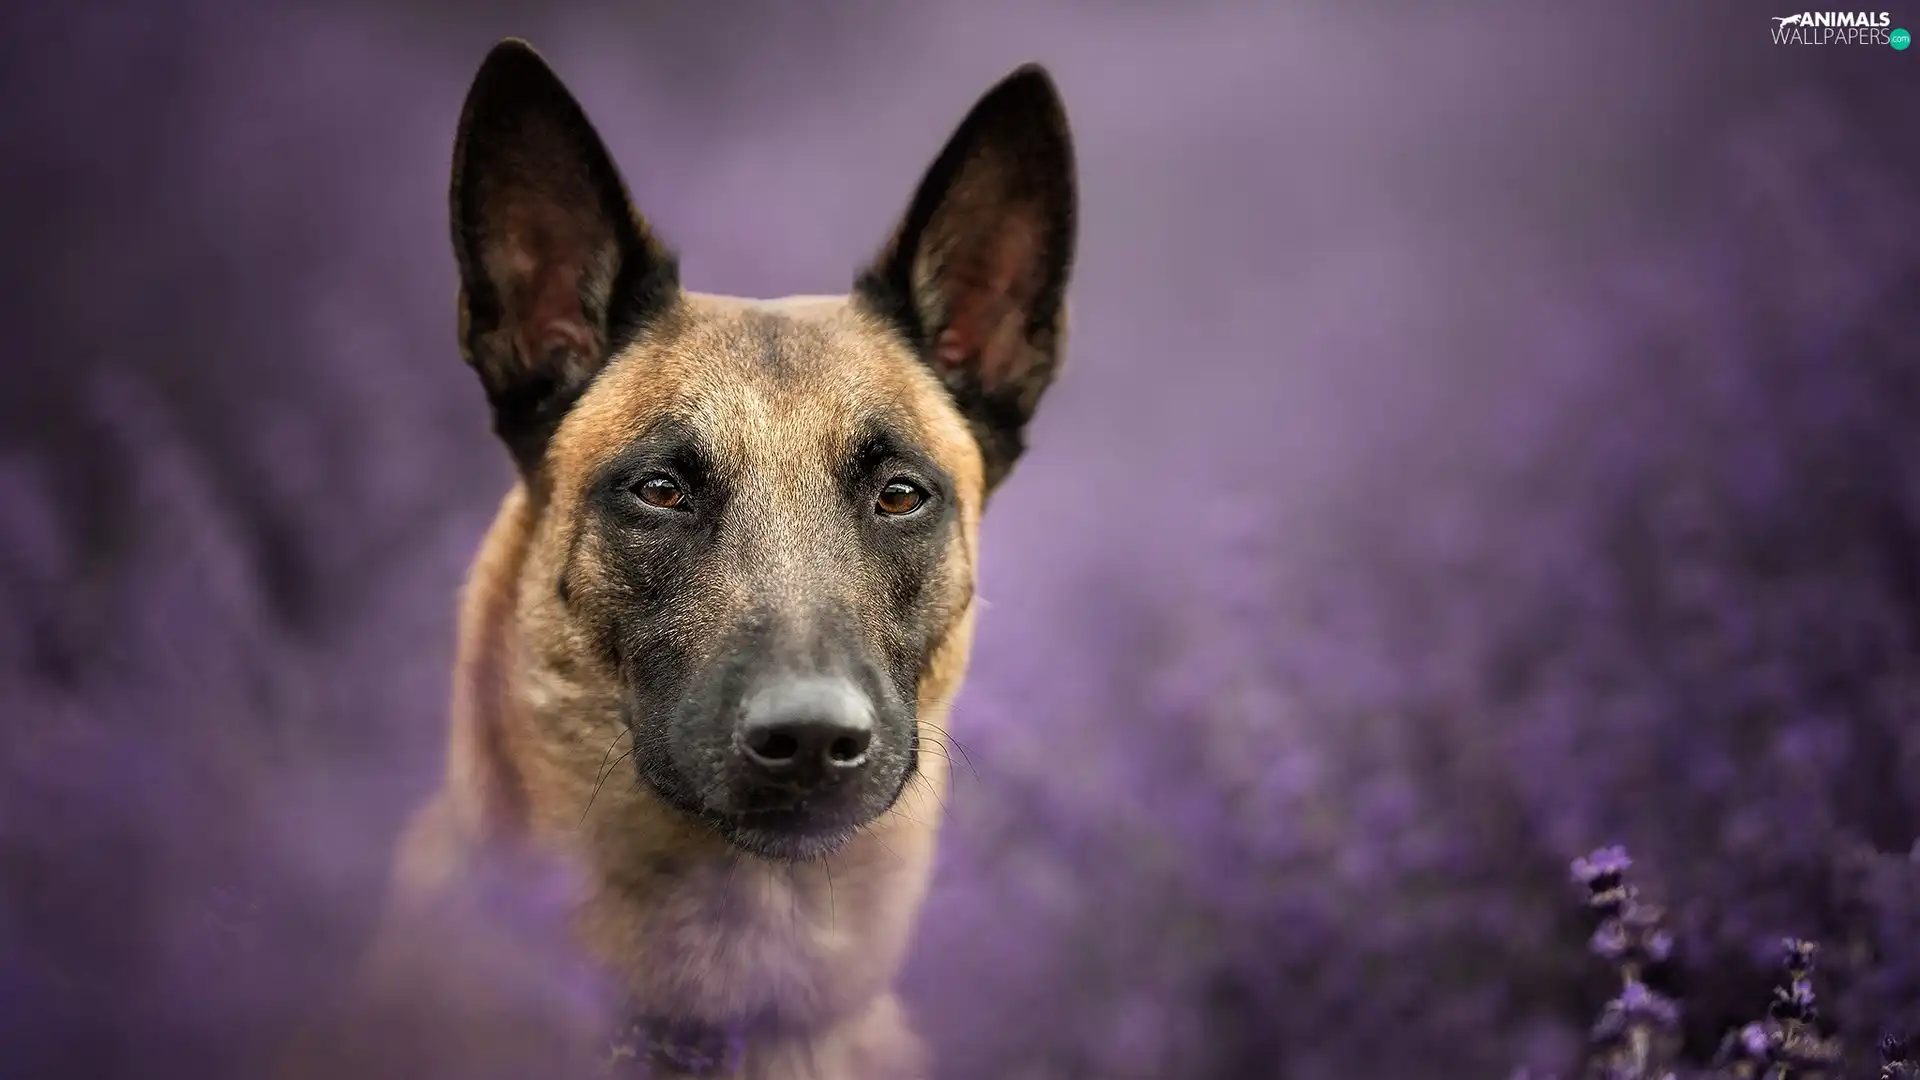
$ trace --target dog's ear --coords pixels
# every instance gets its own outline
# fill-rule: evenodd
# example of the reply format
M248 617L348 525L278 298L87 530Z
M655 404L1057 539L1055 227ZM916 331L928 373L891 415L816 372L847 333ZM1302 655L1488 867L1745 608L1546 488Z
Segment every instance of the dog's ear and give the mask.
M1075 246L1077 200L1074 156L1064 107L1051 77L1038 65L1025 65L987 92L961 123L921 181L904 218L876 261L856 281L855 296L897 326L949 388L981 445L990 490L1003 479L1024 447L1024 430L1059 365L1064 338L1064 299Z
M555 427L605 363L653 317L670 306L678 291L677 262L632 208L623 180L577 102L542 58L525 42L510 39L497 44L483 61L466 98L456 138L450 196L453 241L461 279L461 344L491 403L496 429L525 473L536 470Z

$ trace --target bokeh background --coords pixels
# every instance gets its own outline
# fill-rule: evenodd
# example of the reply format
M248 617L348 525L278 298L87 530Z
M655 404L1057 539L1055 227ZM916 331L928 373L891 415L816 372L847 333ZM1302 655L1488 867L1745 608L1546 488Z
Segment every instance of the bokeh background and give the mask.
M992 0L932 4L94 1L9 8L0 47L0 1072L9 1077L248 1077L364 940L394 831L436 777L457 585L510 472L456 348L444 176L460 97L487 45L508 33L533 39L579 94L696 288L756 295L839 290L882 238L925 164L975 95L1023 59L1053 68L1077 128L1085 209L1071 360L986 527L977 660L952 726L967 754L907 991L951 1078L1491 1078L1574 1063L1608 977L1590 958L1566 862L1595 844L1627 842L1683 935L1692 1049L1763 1006L1774 939L1793 932L1827 940L1833 1009L1862 1048L1883 1027L1920 1019L1920 185L1920 50L1774 47L1765 5Z

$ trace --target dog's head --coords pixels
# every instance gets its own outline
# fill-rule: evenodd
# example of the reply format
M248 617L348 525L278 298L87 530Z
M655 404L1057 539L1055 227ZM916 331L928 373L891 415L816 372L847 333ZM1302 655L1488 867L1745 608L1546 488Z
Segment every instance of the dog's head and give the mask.
M977 523L985 500L1021 453L1024 429L1060 361L1064 294L1075 240L1075 171L1065 115L1051 79L1037 67L1020 68L981 98L931 165L894 233L845 296L761 302L692 294L680 288L675 257L631 206L622 178L576 101L530 47L505 41L487 57L468 96L457 139L451 195L454 243L462 279L461 336L536 514L515 613L524 648L560 678L606 686L627 718L638 774L659 796L753 854L796 859L830 850L889 809L919 765L921 710L950 699L967 651Z

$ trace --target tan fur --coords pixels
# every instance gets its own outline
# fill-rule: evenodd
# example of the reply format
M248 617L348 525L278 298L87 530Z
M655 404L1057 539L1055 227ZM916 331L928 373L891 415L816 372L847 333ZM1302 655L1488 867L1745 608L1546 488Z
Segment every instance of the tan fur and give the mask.
M464 897L480 852L505 846L575 873L570 925L575 940L637 1008L735 1015L774 1005L805 1029L799 1037L752 1046L745 1075L765 1080L876 1080L927 1075L924 1057L891 990L927 887L948 776L939 736L967 665L972 633L972 570L985 487L980 451L940 382L890 334L842 297L795 297L769 302L684 293L664 320L611 364L562 422L551 443L544 491L518 485L505 499L472 567L461 611L447 768L441 791L408 827L396 858L390 904L360 984L352 1037L303 1049L290 1076L414 1075L412 1059L383 1048L378 1062L328 1063L321 1051L347 1056L359 1040L441 1041L415 1052L438 1061L469 1052L491 1064L524 1061L531 1075L563 1075L564 1063L591 1063L605 1033L558 1008L549 1013L498 993L540 962L472 914ZM767 486L766 505L818 497L821 471L791 466L836 451L861 408L902 408L954 482L961 522L945 588L951 625L922 675L918 712L927 744L919 776L890 811L825 861L790 865L752 859L667 807L622 769L598 787L610 756L628 749L617 675L577 636L553 587L574 544L582 494L593 470L664 410L703 418L702 429L727 436L721 452ZM745 599L710 581L698 618L720 619ZM796 558L817 537L771 535L755 557ZM773 372L763 356L770 340L786 362Z

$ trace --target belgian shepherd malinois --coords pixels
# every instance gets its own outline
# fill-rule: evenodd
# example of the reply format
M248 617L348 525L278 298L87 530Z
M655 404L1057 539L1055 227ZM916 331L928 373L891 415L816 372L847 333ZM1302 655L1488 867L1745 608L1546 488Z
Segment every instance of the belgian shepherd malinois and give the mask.
M926 889L948 770L942 725L969 661L979 516L1023 450L1025 427L1060 364L1076 211L1075 167L1066 118L1052 79L1038 66L1020 67L978 101L931 164L894 232L844 296L749 300L683 291L675 257L632 206L621 176L575 99L529 45L509 39L484 59L459 120L451 189L452 232L461 281L460 340L519 473L474 563L464 597L445 786L402 836L391 899L350 1021L297 1056L296 1072L332 1076L555 1076L609 1065L647 1075L859 1080L927 1076L928 1064L891 989ZM604 1029L541 1001L559 994L541 972L547 956L488 922L480 895L544 858L578 868L563 920L572 945L617 991Z

